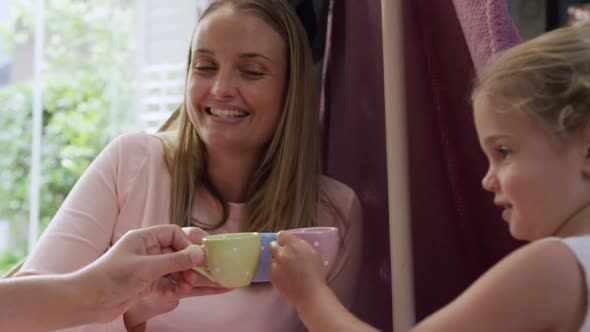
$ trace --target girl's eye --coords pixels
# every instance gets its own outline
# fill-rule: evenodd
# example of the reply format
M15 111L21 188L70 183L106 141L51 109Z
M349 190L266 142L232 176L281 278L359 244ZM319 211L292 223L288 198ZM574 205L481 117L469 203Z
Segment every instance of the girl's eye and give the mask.
M502 146L497 147L496 150L497 155L502 159L505 159L507 156L511 154L511 150L507 147L502 145Z

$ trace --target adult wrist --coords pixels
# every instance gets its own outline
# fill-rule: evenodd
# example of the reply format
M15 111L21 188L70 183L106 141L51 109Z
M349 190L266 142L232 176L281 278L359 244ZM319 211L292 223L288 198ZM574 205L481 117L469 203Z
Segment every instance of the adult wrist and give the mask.
M142 312L141 308L137 308L137 306L140 306L141 301L134 306L130 308L123 314L123 318L124 324L128 332L129 331L141 331L145 330L145 327L147 319L141 316L140 312Z
M130 332L145 332L146 330L146 322L142 322L134 327L130 328L126 326L127 331Z
M71 316L77 316L77 324L86 324L96 322L101 320L102 308L99 308L99 304L103 302L101 296L101 292L91 280L88 280L85 274L80 272L73 273L63 276L65 288L63 304L64 303L68 304L64 308L70 308L68 312L75 312L76 314Z

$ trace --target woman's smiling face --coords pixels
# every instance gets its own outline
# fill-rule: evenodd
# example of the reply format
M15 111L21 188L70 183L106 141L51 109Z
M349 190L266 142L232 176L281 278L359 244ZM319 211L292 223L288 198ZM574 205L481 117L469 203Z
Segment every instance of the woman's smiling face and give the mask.
M237 10L229 4L217 9L202 19L198 25L193 38L191 60L187 81L186 97L188 115L198 134L208 149L224 149L243 152L251 151L255 153L259 153L274 134L280 116L287 75L287 52L285 42L279 33L260 16L244 10Z

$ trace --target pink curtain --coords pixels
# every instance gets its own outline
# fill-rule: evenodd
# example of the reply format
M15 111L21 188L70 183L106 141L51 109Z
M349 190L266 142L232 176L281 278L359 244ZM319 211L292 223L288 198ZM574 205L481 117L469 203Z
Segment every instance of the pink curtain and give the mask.
M508 12L506 0L453 0L453 3L475 67L476 71L480 71L494 55L503 50L519 43L521 39L517 30L514 25Z
M480 181L485 172L486 162L476 139L469 100L475 69L462 28L452 0L404 0L404 6L406 87L409 152L416 313L418 321L452 300L489 267L518 245L509 235L504 223L500 221L499 212L492 204L492 196L481 188ZM381 17L381 0L332 0L329 22L322 94L322 110L324 166L327 174L351 186L361 198L364 211L364 264L358 299L353 310L363 319L383 330L391 330L391 298L384 111Z

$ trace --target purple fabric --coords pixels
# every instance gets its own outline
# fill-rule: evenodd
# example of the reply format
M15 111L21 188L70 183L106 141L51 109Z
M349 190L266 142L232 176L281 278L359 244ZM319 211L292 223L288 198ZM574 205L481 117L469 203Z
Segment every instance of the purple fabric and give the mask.
M511 238L492 201L492 196L481 188L481 178L488 166L477 142L469 100L476 64L479 68L497 51L509 46L516 39L509 32L513 27L507 16L499 15L501 6L487 7L487 25L477 25L477 0L465 0L456 13L453 0L405 0L403 9L405 70L409 156L415 293L417 320L421 319L448 303L458 295L486 270L519 244ZM385 136L380 0L332 0L329 20L322 95L323 160L326 173L352 187L360 197L364 213L364 264L358 299L353 310L361 318L383 330L392 330ZM458 19L458 14L463 20L462 26ZM472 58L466 39L473 52Z
M518 245L510 236L505 223L501 221L498 210L493 204L493 196L481 188L481 179L487 168L487 162L479 146L473 123L473 118L469 98L475 73L474 65L451 0L438 1L424 0L406 0L404 10L406 77L406 96L410 152L410 173L416 314L418 321L451 301L492 265Z
M331 1L324 69L324 78L322 98L323 151L324 169L328 175L345 183L355 190L363 205L364 225L363 271L358 291L358 297L353 310L359 317L385 331L392 331L391 310L391 294L387 197L387 180L384 116L383 78L380 0L348 0L344 1Z
M454 7L469 49L474 64L477 72L480 72L494 54L498 52L513 46L521 41L519 34L513 23L508 11L506 0L453 0Z

